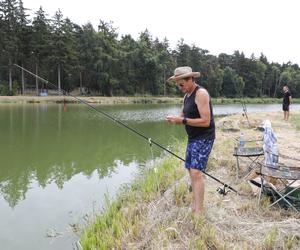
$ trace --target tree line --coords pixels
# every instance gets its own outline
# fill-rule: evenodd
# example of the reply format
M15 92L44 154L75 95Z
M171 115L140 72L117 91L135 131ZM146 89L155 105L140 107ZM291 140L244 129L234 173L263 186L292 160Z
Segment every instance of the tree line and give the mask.
M281 89L284 84L288 85L294 97L300 97L300 70L298 65L290 62L282 64L274 62L269 62L266 56L262 54L256 59L253 54L249 59L242 52L236 51L231 55L222 53L217 56L210 54L208 50L200 48L194 44L190 45L186 44L182 38L178 41L175 49L171 49L167 37L161 41L153 37L148 30L142 31L137 39L133 39L130 35L124 35L120 37L112 22L106 22L100 19L97 31L89 21L84 25L77 25L68 18L64 18L63 14L59 9L51 19L41 6L34 14L33 19L28 18L27 10L23 5L22 0L0 0L0 95L26 94L26 90L31 89L38 95L42 90L52 88L49 84L36 77L34 77L13 65L17 64L57 85L58 89L63 89L67 91L79 90L81 94L88 94L108 96L123 95L176 95L180 93L174 85L166 82L167 78L172 75L175 67L189 65L196 71L200 71L202 75L198 83L207 88L212 97L282 97Z

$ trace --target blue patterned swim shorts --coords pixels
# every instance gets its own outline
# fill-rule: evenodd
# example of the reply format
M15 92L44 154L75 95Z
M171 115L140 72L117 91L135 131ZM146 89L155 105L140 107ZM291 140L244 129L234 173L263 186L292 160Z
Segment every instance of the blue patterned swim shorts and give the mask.
M209 156L210 153L212 149L214 141L213 139L204 139L202 140L197 140L189 141L187 145L186 154L186 158L185 167L188 169L192 168L193 169L197 169L201 171L205 171L206 166Z

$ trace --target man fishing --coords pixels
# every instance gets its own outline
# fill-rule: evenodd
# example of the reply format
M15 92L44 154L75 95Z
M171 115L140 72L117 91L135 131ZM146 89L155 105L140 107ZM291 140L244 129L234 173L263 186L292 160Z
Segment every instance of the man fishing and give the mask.
M200 72L193 72L191 67L184 66L176 68L173 76L168 79L168 81L175 81L178 88L185 94L183 108L179 116L167 116L166 120L171 123L176 124L184 124L188 137L188 141L186 151L185 167L186 167L189 173L191 180L193 195L193 210L195 214L203 214L204 190L204 173L210 153L212 149L215 137L215 126L213 112L209 94L206 89L196 84L195 78L200 76Z
M153 144L179 159L185 161L191 177L192 179L192 186L195 198L194 210L201 212L203 207L204 185L202 172L201 169L205 169L208 157L212 147L215 136L215 129L212 109L208 92L203 88L199 86L195 83L194 78L200 76L200 72L192 72L191 67L183 67L175 69L175 75L169 79L178 82L178 85L185 94L186 92L184 109L179 117L172 116L168 116L167 119L170 123L185 124L189 136L189 140L186 160L179 156L160 144L133 128L124 123L108 113L95 107L86 101L75 96L67 93L64 89L62 93L66 96L69 96L93 110L111 120L126 128L137 135L148 141L151 145ZM237 190L210 174L203 172L203 173L224 186L218 189L219 194L226 195L230 190L238 194ZM57 88L56 85L20 66L21 65L13 64L17 67L47 83L48 84ZM200 154L196 151L199 150Z

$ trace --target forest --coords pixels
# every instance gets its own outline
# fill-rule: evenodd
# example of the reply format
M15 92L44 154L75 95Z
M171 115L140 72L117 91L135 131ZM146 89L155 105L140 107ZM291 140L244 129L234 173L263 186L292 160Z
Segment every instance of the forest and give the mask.
M59 91L64 90L68 92L75 91L82 95L113 96L131 96L135 95L172 96L178 95L179 91L174 84L166 82L167 78L172 75L175 67L188 65L192 67L194 71L201 71L201 76L197 83L207 88L212 97L282 97L282 85L288 85L293 97L300 97L300 70L298 64L290 62L281 64L274 62L269 62L266 55L262 54L257 58L253 55L248 59L243 52L235 51L231 54L222 53L218 55L212 55L207 49L201 48L194 44L187 44L180 37L175 48L171 48L167 38L160 40L152 35L147 29L141 32L136 40L130 35L119 35L118 30L111 21L106 22L99 17L99 23L96 29L88 22L83 25L78 25L64 16L59 8L52 18L40 7L30 20L28 11L21 0L0 0L0 95L24 95L29 94L38 95L45 90L50 92L55 89L47 81L56 85ZM16 64L47 80L42 80L17 67Z

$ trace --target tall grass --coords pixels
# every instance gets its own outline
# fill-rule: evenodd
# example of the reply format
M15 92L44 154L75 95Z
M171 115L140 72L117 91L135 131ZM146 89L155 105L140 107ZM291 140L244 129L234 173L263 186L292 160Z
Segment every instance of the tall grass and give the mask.
M93 223L87 228L81 238L80 243L84 250L115 249L123 248L125 243L135 238L140 231L142 226L140 222L147 213L147 203L165 191L173 183L184 175L184 168L173 158L166 158L159 163L155 168L149 168L145 167L141 172L139 176L131 186L124 187L114 201L107 200L105 212L97 217Z
M276 227L274 227L267 235L265 239L265 249L270 250L271 250L275 249L275 245L276 239L278 235L278 228Z

